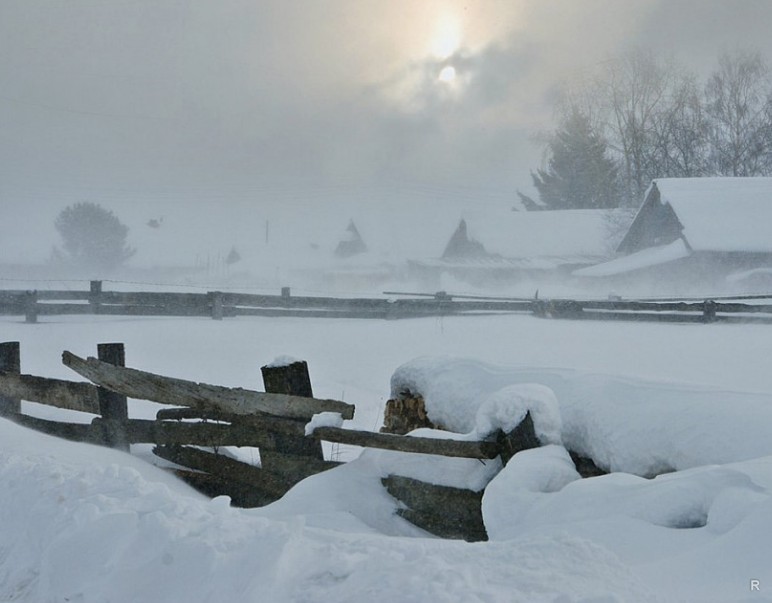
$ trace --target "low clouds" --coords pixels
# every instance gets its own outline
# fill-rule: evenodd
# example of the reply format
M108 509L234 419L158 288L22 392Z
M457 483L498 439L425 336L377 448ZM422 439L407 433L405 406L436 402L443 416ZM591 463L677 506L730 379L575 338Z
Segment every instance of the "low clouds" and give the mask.
M721 50L750 45L771 56L765 24L772 22L772 5L764 1L681 0L494 2L322 1L318 2L173 0L106 3L87 0L6 0L0 7L0 201L7 207L17 198L36 202L81 200L90 193L119 196L116 191L164 199L221 195L223 200L292 203L296 200L375 199L387 204L391 195L441 202L443 196L477 196L482 202L505 203L530 185L528 173L540 161L540 149L529 140L533 133L550 125L552 92L566 78L578 77L618 50L638 44L671 53L690 66L709 66ZM448 58L431 55L438 22L449 15L461 24L461 46ZM456 68L456 82L438 82L439 70L447 64Z

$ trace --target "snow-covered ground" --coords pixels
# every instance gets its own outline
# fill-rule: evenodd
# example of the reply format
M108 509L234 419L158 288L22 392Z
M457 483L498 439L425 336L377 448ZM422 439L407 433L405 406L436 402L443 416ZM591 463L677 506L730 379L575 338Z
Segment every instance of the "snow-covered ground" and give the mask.
M425 475L436 481L486 482L499 468L481 463L375 451L343 450L347 465L301 482L282 500L264 509L230 509L227 499L208 500L141 459L115 451L56 440L0 420L0 600L41 601L540 601L772 601L772 371L767 370L772 344L769 327L754 325L686 325L549 321L524 315L384 321L269 319L44 318L35 326L4 318L1 339L22 341L22 372L71 379L78 378L60 363L61 350L92 356L99 342L124 341L128 366L204 382L261 389L259 366L285 355L308 360L315 394L357 404L357 414L348 426L377 430L391 388L410 387L425 394L429 413L456 422L458 431L482 432L494 422L511 420L525 406L541 403L544 431L559 428L542 448L518 454L487 486L482 509L491 542L471 544L432 538L396 516L396 502L380 486L380 476L393 471ZM579 480L560 442L615 470L610 476ZM153 406L132 401L130 413L148 417ZM25 403L25 411L45 415L55 411ZM666 470L676 470L653 479L636 476Z

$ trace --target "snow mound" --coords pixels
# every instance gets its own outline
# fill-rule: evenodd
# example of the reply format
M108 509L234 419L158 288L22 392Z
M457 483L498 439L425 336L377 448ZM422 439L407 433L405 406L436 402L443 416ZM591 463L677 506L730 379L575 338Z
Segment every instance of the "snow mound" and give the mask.
M458 601L655 601L636 574L605 548L581 537L561 535L479 545L425 538L388 538L372 530L359 530L346 515L351 506L365 508L372 503L394 515L394 501L377 485L378 479L367 464L333 470L300 483L294 496L320 506L312 515L290 514L290 500L284 501L286 516L275 506L251 511L229 508L225 497L208 501L158 469L120 452L53 439L0 419L0 515L0 599L34 603L40 601L110 601L114 603L149 601L160 603L230 601L315 602L421 602L454 603ZM344 486L336 500L323 496L332 494L335 486Z
M561 444L561 421L557 399L550 388L537 384L517 384L502 388L486 397L476 411L474 432L478 439L484 439L499 429L507 433L511 431L520 424L530 411L537 437L542 444Z
M433 423L453 432L472 435L472 439L486 437L497 429L509 432L521 422L527 411L531 413L537 435L542 443L560 443L561 422L559 409L555 395L548 386L537 383L515 383L508 372L470 360L453 359L444 357L423 357L402 365L393 374L391 380L391 397L396 398L408 392L421 395L424 399L427 414Z
M421 357L400 366L391 378L391 397L408 391L423 396L428 414L432 421L454 431L465 433L475 431L478 413L493 398L506 395L509 387L539 384L554 392L559 413L551 413L547 395L539 398L545 411L541 413L539 405L529 405L542 442L560 443L554 434L556 420L564 447L591 458L603 468L646 476L709 464L722 464L772 455L772 441L768 433L772 418L772 395L723 390L694 385L585 372L569 369L500 367L466 359L443 357ZM536 419L541 415L550 419L545 423Z

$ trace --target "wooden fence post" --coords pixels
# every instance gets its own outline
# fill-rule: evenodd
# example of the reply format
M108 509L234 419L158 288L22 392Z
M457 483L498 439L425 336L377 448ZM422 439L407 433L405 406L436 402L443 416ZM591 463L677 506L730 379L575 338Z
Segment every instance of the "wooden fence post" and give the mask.
M5 342L0 344L0 371L18 374L20 373L20 342ZM12 416L21 412L21 401L18 399L0 396L0 416Z
M102 387L98 387L98 396L100 412L105 430L105 444L114 448L129 451L127 432L128 412L128 406L126 396L113 392ZM117 366L125 367L125 354L124 343L104 343L98 345L98 360Z
M24 305L25 309L25 322L30 323L37 323L38 317L38 296L37 291L27 291L25 297Z
M282 307L288 307L292 304L291 295L291 291L290 287L282 287L281 290L280 301Z
M224 308L223 293L218 291L210 292L209 294L211 298L211 311L212 319L217 320L223 320L224 312Z
M703 306L703 321L707 323L714 322L716 321L716 315L717 305L715 301L709 299L704 301Z
M288 364L274 366L268 365L261 367L264 386L266 392L299 396L304 397L313 397L312 388L306 361L296 361ZM277 440L276 452L293 455L311 457L323 460L321 442L308 438L303 437L299 438L286 435L276 434Z
M100 312L101 301L102 287L102 281L90 280L89 304L93 313L98 315Z

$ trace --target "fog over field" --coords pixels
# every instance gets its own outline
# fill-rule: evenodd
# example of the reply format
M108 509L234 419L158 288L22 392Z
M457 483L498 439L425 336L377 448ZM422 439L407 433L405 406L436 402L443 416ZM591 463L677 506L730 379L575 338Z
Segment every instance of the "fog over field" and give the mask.
M53 224L59 211L77 202L94 202L111 211L129 227L128 243L138 251L127 266L218 266L234 246L244 258L228 272L248 272L256 257L280 267L290 255L328 257L352 217L372 240L393 238L398 257L438 257L458 220L474 211L506 212L518 205L517 190L534 195L529 172L543 164L543 133L551 128L556 92L567 82L580 81L610 57L637 47L672 57L701 77L712 69L719 54L746 48L771 57L772 5L760 1L678 0L503 2L275 2L180 0L159 3L148 0L114 3L88 1L8 0L0 8L0 264L40 264L50 260L53 245L62 245ZM287 244L267 251L264 244ZM2 276L18 278L18 268Z
M362 603L772 601L772 337L772 0L0 0L0 601Z

